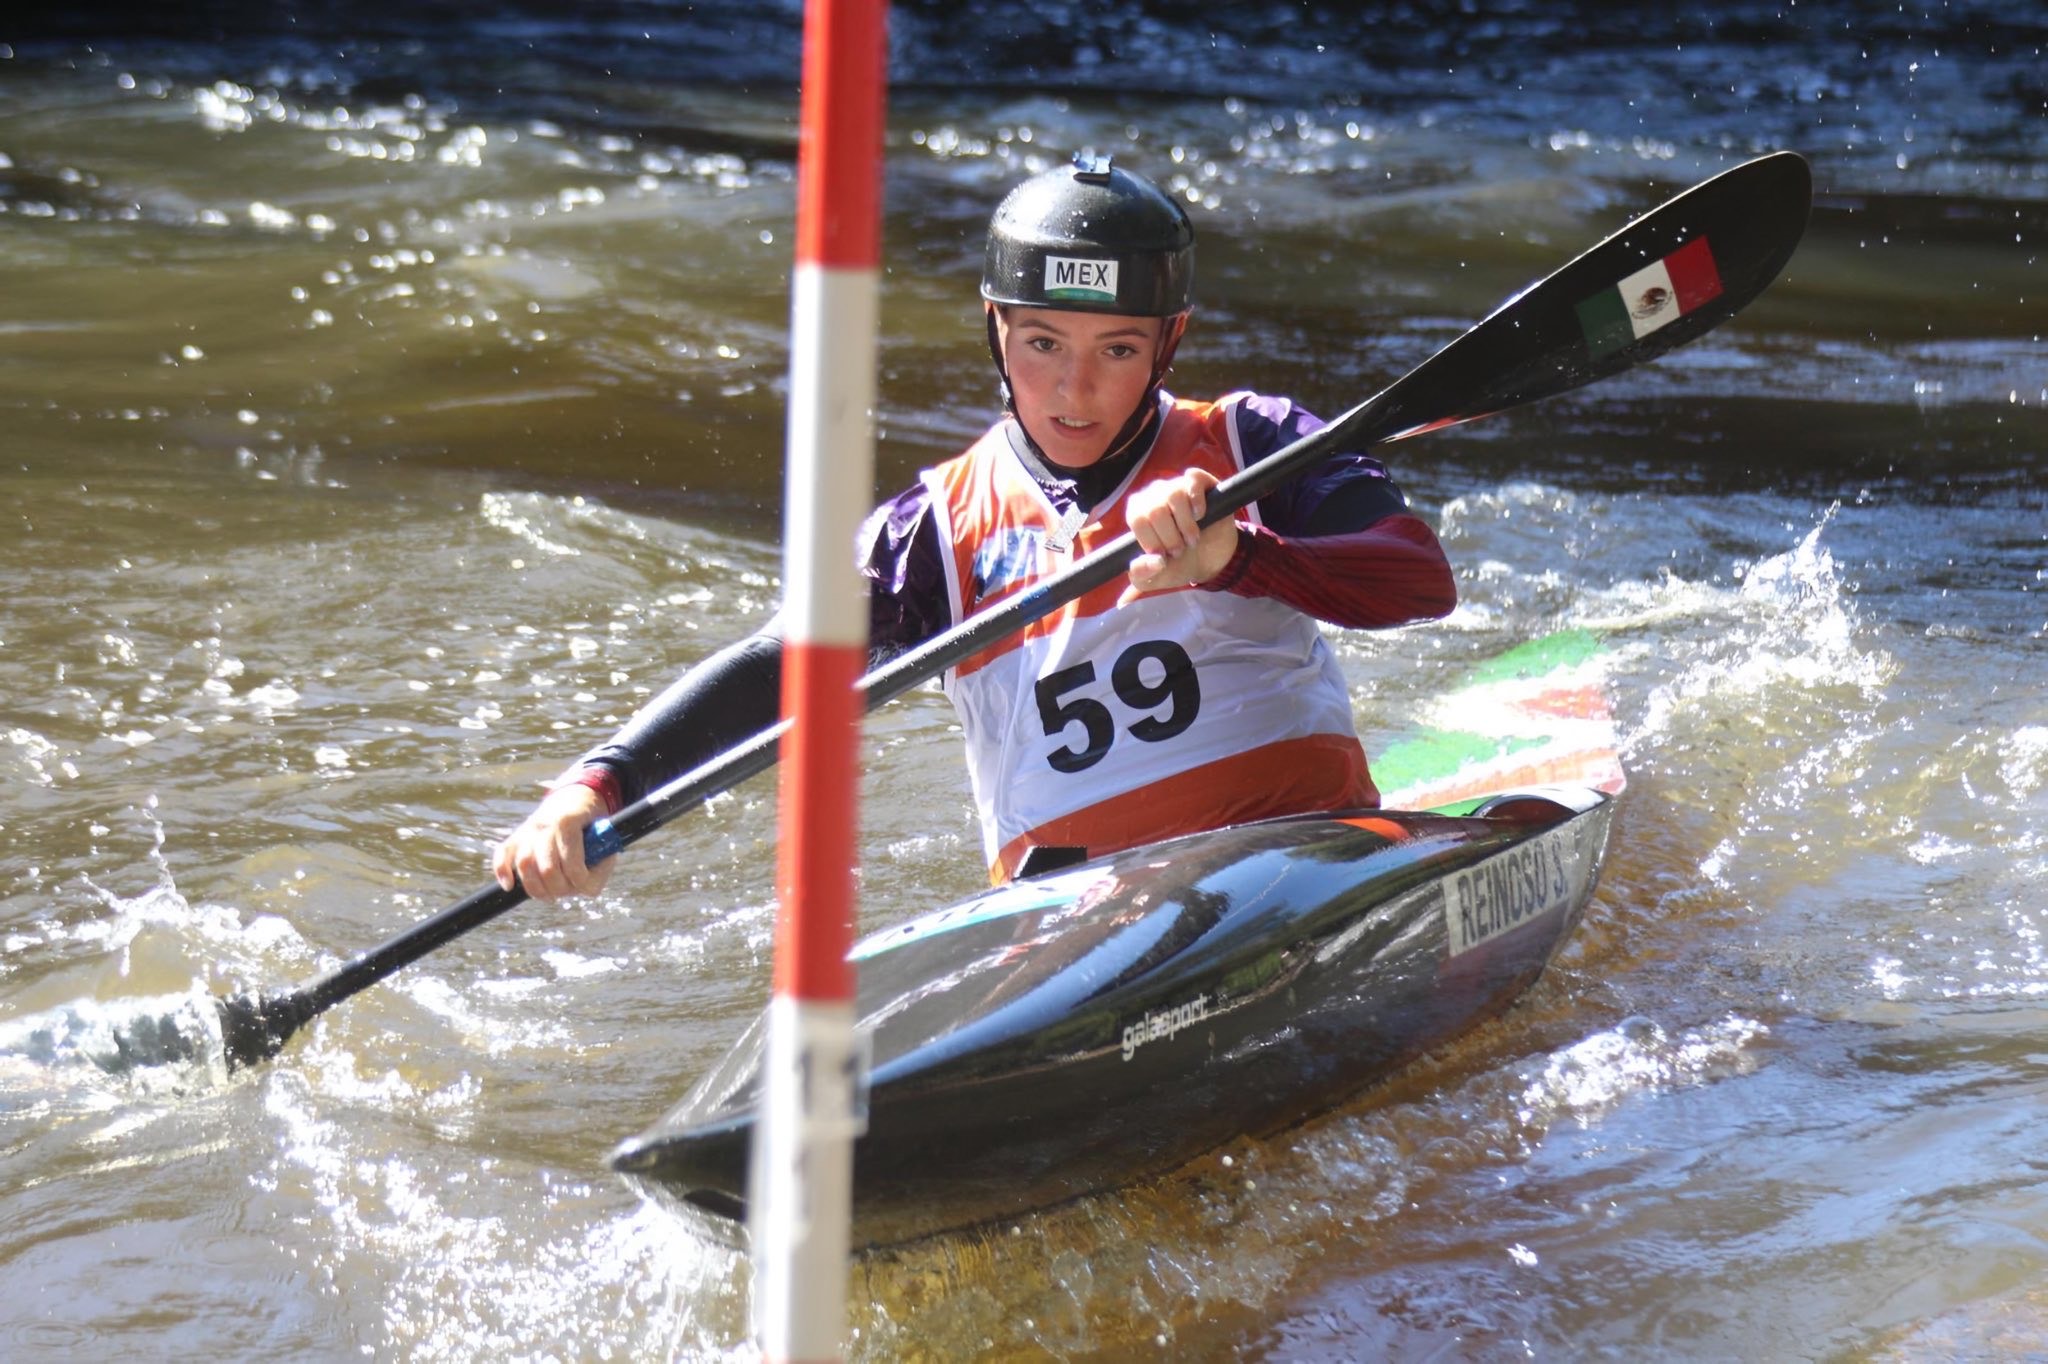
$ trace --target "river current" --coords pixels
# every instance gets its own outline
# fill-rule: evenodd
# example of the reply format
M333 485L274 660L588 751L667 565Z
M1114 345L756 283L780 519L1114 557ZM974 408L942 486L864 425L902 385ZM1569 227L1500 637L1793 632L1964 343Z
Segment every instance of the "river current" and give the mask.
M1010 182L1090 146L1173 186L1201 231L1197 315L1172 385L1190 396L1252 386L1333 414L1389 383L1529 282L1682 188L1764 150L1804 152L1818 191L1809 233L1778 284L1733 323L1649 368L1384 452L1457 566L1462 605L1447 621L1385 633L1332 632L1370 753L1470 665L1559 627L1600 637L1629 780L1599 892L1560 961L1518 1008L1332 1114L1148 1184L855 1264L853 1359L1998 1359L2040 1356L2048 1327L2048 560L2048 24L2027 4L1727 4L1617 22L1605 5L1421 1L1381 6L899 6L893 15L877 496L977 435L996 401L974 290L983 222ZM560 768L694 659L760 624L777 602L798 17L792 4L85 7L0 27L0 1355L10 1359L744 1359L748 1266L640 1199L604 1168L611 1144L653 1122L754 1017L768 991L775 778L761 777L637 846L599 900L515 911L330 1012L269 1066L100 1068L110 1037L195 995L299 982L481 885L486 851ZM874 717L864 743L862 926L896 922L979 887L979 847L949 706L924 689Z

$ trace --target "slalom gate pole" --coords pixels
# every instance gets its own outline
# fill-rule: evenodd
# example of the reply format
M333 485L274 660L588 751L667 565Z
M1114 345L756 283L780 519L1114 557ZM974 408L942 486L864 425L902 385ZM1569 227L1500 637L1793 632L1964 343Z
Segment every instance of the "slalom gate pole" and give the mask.
M754 1329L766 1361L838 1360L845 1334L854 1139L859 1129L860 1064L854 1033L855 972L847 960L855 917L861 678L867 659L867 608L852 556L860 519L872 502L883 132L886 103L886 0L806 0L804 30L785 501L783 712L792 725L782 741L775 943L762 1104L750 1171Z

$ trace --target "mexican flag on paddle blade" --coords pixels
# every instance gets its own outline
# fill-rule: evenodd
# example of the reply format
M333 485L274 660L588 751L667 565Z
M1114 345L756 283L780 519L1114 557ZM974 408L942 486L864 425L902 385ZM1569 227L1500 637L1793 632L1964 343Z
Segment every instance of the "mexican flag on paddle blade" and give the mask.
M1601 358L1695 310L1721 294L1722 286L1707 238L1700 236L1600 293L1577 304L1577 313L1593 359Z

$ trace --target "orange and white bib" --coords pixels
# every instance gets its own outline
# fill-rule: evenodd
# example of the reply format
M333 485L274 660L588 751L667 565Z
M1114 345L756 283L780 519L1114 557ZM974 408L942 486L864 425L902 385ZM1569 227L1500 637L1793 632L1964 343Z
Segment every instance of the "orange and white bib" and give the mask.
M1149 594L1121 608L1114 604L1128 580L1120 576L947 671L943 683L965 730L970 775L993 881L1006 880L1033 845L1082 846L1093 855L1253 818L1377 805L1340 669L1313 619L1279 602L1189 588ZM1126 531L1122 500L1133 487L1199 467L1225 479L1242 468L1233 394L1210 404L1162 397L1165 414L1150 452L1062 545L1059 511L1017 459L1000 424L963 454L923 474L941 521L950 605L956 622L1025 590ZM1256 505L1238 515L1256 522Z

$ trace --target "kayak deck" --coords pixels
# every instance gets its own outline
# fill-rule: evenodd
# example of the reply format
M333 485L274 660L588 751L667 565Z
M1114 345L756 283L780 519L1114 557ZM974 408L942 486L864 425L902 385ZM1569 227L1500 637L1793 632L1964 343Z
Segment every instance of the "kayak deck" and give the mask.
M863 940L851 952L860 967L856 1017L871 1047L864 1134L854 1145L854 1246L882 1245L1001 1218L1168 1170L1241 1135L1264 1135L1325 1111L1400 1065L1500 1012L1536 979L1589 900L1605 851L1614 798L1591 787L1557 787L1493 798L1468 813L1371 811L1262 821L1140 848L999 888ZM611 1166L663 1202L716 1220L743 1221L764 1028L758 1022L659 1124L615 1149Z

